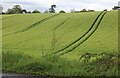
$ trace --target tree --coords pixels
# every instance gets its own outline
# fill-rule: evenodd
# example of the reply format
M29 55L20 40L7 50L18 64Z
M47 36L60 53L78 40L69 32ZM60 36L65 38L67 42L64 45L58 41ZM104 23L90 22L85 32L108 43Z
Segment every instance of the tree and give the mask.
M86 11L88 10L84 9L79 12L88 12Z
M111 9L116 10L120 9L120 6L113 6L115 7Z
M20 5L15 5L15 7L14 5L12 9L8 9L6 13L9 14L13 14L22 13L22 10Z
M32 13L39 13L41 12L35 9Z
M58 12L60 13L67 13L63 10L62 10L60 11Z
M27 13L27 11L28 10L24 9L23 8L22 13Z
M17 5L13 6L12 11L13 9L14 13L22 13L22 9L20 5Z
M8 9L6 13L9 14L14 14L15 13L14 10L10 9Z
M56 8L56 5L51 5L51 8L49 10L50 13L55 13L55 9L53 8Z
M31 13L31 11L26 12L29 13Z
M102 10L105 11L107 11L107 9Z
M90 10L89 8L88 12L95 12L95 10Z

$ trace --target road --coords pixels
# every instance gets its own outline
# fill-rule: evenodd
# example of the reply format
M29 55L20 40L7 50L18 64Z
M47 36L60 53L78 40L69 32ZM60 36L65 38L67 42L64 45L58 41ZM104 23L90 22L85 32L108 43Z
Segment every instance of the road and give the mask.
M9 73L2 73L2 78L51 78L53 77L43 76L31 75L21 74ZM0 74L1 74L1 73L0 72Z

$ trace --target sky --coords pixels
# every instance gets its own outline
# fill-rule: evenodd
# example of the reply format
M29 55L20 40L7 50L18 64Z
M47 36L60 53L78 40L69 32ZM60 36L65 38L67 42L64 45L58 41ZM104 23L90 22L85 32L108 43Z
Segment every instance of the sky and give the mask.
M21 5L22 9L26 9L28 11L32 11L36 9L42 12L46 11L44 10L49 10L50 6L54 4L57 6L55 10L57 11L55 12L60 12L58 11L63 10L67 12L70 12L71 9L76 9L74 10L79 11L85 8L86 9L91 9L99 11L102 10L106 9L111 10L113 7L118 5L118 3L120 0L0 0L0 4L4 7L3 11L5 11L9 8L12 8L14 4L15 5Z

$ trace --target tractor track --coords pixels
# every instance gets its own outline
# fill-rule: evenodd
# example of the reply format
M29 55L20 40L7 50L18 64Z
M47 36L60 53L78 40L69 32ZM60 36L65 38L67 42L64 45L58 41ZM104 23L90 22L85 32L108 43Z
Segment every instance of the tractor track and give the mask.
M100 19L100 20L97 25L95 29L94 29L92 33L90 33L90 35L81 42L75 46L71 49L60 54L60 56L61 56L74 50L75 49L87 40L90 38L88 37L91 37L98 28L103 18L107 12L105 12Z
M26 28L22 29L23 30L18 31L8 34L3 35L3 37L17 33L24 32L29 30L32 29L32 28L37 26L43 22L44 22L50 19L59 15L60 14L56 14L54 15L53 15L49 17L47 17L31 25Z
M24 29L17 32L16 33L28 31L28 30L32 29L32 28L37 26L43 22L44 22L50 19L59 15L60 14L55 14L57 15L53 15L49 17L43 19L35 23Z
M32 40L37 38L40 39L46 38L46 36L38 38L38 37L42 35L37 35L39 36L36 36L32 38L30 38L26 40L20 42L20 43ZM68 17L67 19L60 23L58 26L51 30L49 31L53 31L57 29L61 26L67 21L70 19ZM47 35L49 34L45 34L43 35Z
M102 14L104 12L101 12L96 18L92 25L85 34L84 34L76 40L64 48L53 53L55 54L60 53L62 51L63 51L71 46L77 42L90 32L90 29L91 31L93 27L99 18Z
M57 29L61 26L67 21L70 19L68 18L56 27L53 29L53 31Z

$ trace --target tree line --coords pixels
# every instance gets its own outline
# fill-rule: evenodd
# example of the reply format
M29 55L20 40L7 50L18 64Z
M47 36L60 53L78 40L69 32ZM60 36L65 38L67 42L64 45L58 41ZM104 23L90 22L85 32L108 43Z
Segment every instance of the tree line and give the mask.
M36 9L31 12L32 11L27 11L26 9L22 9L20 5L14 5L13 7L8 9L6 12L2 12L2 14L17 14L24 13L22 14L27 13L42 13L40 11ZM45 10L44 13L57 13L55 11L56 5L50 5L52 6L48 9L50 10ZM73 8L72 10L71 8L70 13L74 13L85 12L94 12L94 10L88 10L84 9L80 11L75 11ZM59 13L67 13L63 10L60 10ZM0 6L1 6L1 5L0 4Z
M11 8L9 8L6 12L2 12L3 7L0 5L0 15L1 13L4 14L17 14L24 13L22 14L27 13L42 13L40 11L36 9L31 12L32 11L27 11L26 9L22 9L20 5L15 5ZM74 13L87 12L95 12L95 10L88 10L84 9L80 11L76 11L75 9L72 9L71 8L70 13ZM52 6L48 9L50 10L45 10L44 13L57 13L55 11L56 5L50 5ZM111 9L115 10L120 9L120 7L116 6L113 6L115 7ZM59 13L67 13L63 10L60 10ZM103 10L106 11L107 11L107 9Z

